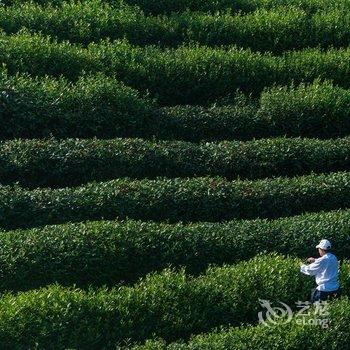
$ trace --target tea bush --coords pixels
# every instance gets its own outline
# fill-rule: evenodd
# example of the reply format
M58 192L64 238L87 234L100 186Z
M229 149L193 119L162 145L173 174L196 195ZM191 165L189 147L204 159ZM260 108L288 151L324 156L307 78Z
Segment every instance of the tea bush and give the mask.
M263 219L235 221L220 223L166 224L128 220L121 222L104 221L68 224L5 232L0 232L0 290L23 290L32 289L56 282L66 286L75 284L81 287L106 285L112 286L118 283L128 284L153 271L158 271L168 267L185 267L188 273L196 275L203 273L209 265L230 264L249 259L260 253L273 252L301 257L316 256L316 243L325 236L331 241L336 255L341 260L348 257L350 252L349 238L350 210L323 212L272 220Z
M224 13L228 12L233 13L239 12L246 13L252 12L258 9L273 9L282 6L295 6L311 14L320 10L339 9L345 11L350 8L349 0L281 0L238 0L233 2L228 0L218 0L214 1L204 0L180 0L175 2L171 0L154 1L150 0L128 0L124 1L108 0L106 2L116 7L126 4L138 7L148 14L157 15L168 15L175 12L179 13L187 10L204 12L205 13L215 13L219 12ZM42 5L53 4L60 7L66 0L35 0L34 2ZM24 2L32 2L32 0L3 0L3 4L7 6Z
M141 137L149 139L154 136L158 139L193 141L248 140L255 138L264 138L280 136L296 136L330 138L350 135L350 125L348 116L350 108L350 92L327 82L315 81L311 84L292 85L288 87L273 87L264 89L258 100L249 99L238 92L230 103L225 105L199 106L179 106L158 108L156 101L152 100L147 96L127 87L117 80L100 73L83 75L74 84L63 78L54 79L47 76L34 78L25 74L10 76L3 70L0 77L1 139L16 138L40 138L52 135L59 138L76 137L97 137L101 138L120 137Z
M126 218L160 221L166 220L170 222L185 221L223 221L238 218L273 218L295 215L308 212L346 208L350 205L350 174L345 171L326 175L310 175L291 178L280 178L253 181L239 180L231 182L219 177L211 177L183 179L179 178L171 179L139 180L121 179L98 183L94 182L79 187L56 189L41 189L30 190L16 186L0 186L0 227L8 229L87 220Z
M0 142L0 183L4 185L17 182L26 187L56 187L75 186L91 181L104 181L124 177L140 179L145 178L154 179L160 176L169 177L221 176L230 179L255 179L279 176L292 176L312 173L324 173L349 169L350 137L322 141L315 139L288 138L264 139L245 142L236 142L204 143L196 144L178 141L147 141L140 139L124 139L102 140L93 139L41 140L17 140ZM106 123L109 116L106 112Z
M219 325L238 325L242 322L256 322L258 312L261 308L257 298L265 299L275 302L280 299L289 304L309 297L312 280L300 274L298 260L271 255L257 257L250 261L231 266L209 268L205 274L197 278L187 277L183 270L179 272L164 269L163 273L150 275L132 287L117 287L111 290L103 289L85 292L72 288L66 289L55 286L16 295L7 294L0 299L0 327L1 331L0 344L3 349L10 344L15 347L24 347L29 348L35 345L44 348L50 347L69 348L110 348L123 341L141 341L153 337L161 337L167 340L186 339L192 334L210 330ZM347 274L348 268L343 265L342 283L345 295L349 294L349 278Z
M346 88L350 86L347 77L350 68L349 57L350 49L330 49L324 52L317 49L309 49L286 53L281 56L274 56L267 54L254 53L249 50L230 48L215 49L203 46L182 46L176 49L160 49L156 47L141 48L131 45L125 41L93 43L86 49L65 42L59 43L47 37L21 32L13 36L0 35L0 61L6 65L10 74L25 72L35 75L62 75L74 81L84 72L103 72L111 76L115 76L126 84L143 92L149 91L153 97L157 97L161 105L192 104L206 104L234 94L237 89L257 95L265 88L275 84L288 85L292 83L311 82L318 78L332 80L335 84Z
M350 340L348 330L350 322L349 316L350 306L348 298L338 301L334 301L325 308L329 315L319 317L315 308L308 310L311 315L303 316L299 315L294 317L291 322L285 323L282 320L275 325L270 324L270 326L261 325L253 327L221 329L211 333L194 336L187 344L183 342L172 343L167 345L165 341L161 339L151 341L147 341L145 345L134 346L132 350L184 350L189 349L193 350L206 349L226 349L228 348L240 350L247 349L247 343L252 348L259 350L268 350L272 349L281 350L311 349L316 343L318 349L326 350L330 348L334 350L344 348L344 344L348 344ZM329 321L328 328L323 328L322 325L323 320ZM305 320L305 324L298 323L303 319ZM315 324L315 319L319 320L319 325Z
M323 10L331 8L339 8L344 10L349 9L350 5L348 0L296 0L239 0L235 1L221 0L212 1L206 0L183 0L174 2L173 0L164 0L155 2L151 0L127 0L127 3L138 6L144 10L145 12L157 15L160 14L168 14L174 12L181 12L187 9L194 11L213 12L235 12L240 11L246 13L254 11L257 9L272 9L281 6L288 6L292 5L300 7L309 13L313 13L319 10ZM47 0L38 0L42 2Z
M63 78L57 79L46 77L35 79L25 75L9 76L3 75L0 84L1 93L0 98L0 122L1 126L0 138L4 139L17 137L26 138L55 136L59 138L72 137L88 137L143 136L145 127L154 120L154 115L155 104L145 96L141 96L137 91L114 79L101 74L81 76L74 85Z
M339 9L335 9L324 12L319 12L310 17L306 12L294 7L282 7L271 10L260 9L247 15L238 14L233 16L229 14L208 14L188 12L162 17L146 16L137 8L124 5L112 6L98 0L91 0L83 3L65 2L58 8L52 4L44 7L33 3L22 3L9 7L0 7L0 27L8 34L15 33L24 27L32 31L38 31L56 38L86 45L93 41L98 41L104 38L117 39L127 38L130 43L143 46L153 44L161 46L177 46L183 43L194 42L211 46L234 45L258 51L268 51L276 53L280 53L287 50L321 46L326 47L344 47L349 45L349 38L347 34L350 27L349 16Z

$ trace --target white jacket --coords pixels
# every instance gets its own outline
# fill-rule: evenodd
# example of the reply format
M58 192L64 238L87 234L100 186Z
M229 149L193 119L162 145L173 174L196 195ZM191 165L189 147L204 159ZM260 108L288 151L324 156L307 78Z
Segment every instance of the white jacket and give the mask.
M335 255L329 252L323 256L317 259L312 263L308 265L303 264L300 269L301 272L307 275L315 276L316 278L317 289L321 291L336 291L339 287L338 273L339 271L338 261Z

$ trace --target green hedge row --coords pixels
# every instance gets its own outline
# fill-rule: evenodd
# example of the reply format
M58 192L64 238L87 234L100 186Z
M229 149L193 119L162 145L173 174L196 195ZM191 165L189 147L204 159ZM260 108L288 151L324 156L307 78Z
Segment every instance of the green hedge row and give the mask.
M230 179L255 179L278 176L290 176L346 170L350 168L350 137L323 141L315 139L288 138L266 139L243 142L202 143L196 144L178 141L155 142L138 139L116 139L112 140L82 139L71 139L60 141L54 139L44 140L19 140L0 142L0 183L4 185L17 182L26 187L67 187L80 185L92 181L104 181L124 177L140 179L147 178L152 179L160 176L172 178L177 177L220 176Z
M34 31L39 31L57 38L61 40L66 40L87 45L90 41L97 41L103 38L108 37L114 39L126 37L132 43L140 45L153 44L160 42L171 45L180 40L180 33L171 33L170 23L168 24L165 19L147 16L137 8L121 4L112 6L105 2L100 0L89 0L84 2L64 2L58 7L53 4L49 4L45 6L41 6L32 2L21 2L9 7L2 7L0 10L0 26L6 33L15 33L24 27Z
M303 82L312 82L317 78L333 80L335 84L345 87L349 87L348 75L350 70L350 49L321 51L317 49L290 52L280 56L273 56L235 48L225 49L214 49L206 47L189 47L183 46L176 49L161 49L154 47L134 47L125 41L120 41L112 43L106 42L91 44L85 49L72 45L67 42L58 43L40 35L22 32L12 36L0 35L0 61L7 65L9 73L26 72L36 75L63 75L72 80L76 80L83 71L95 72L102 71L109 75L115 76L126 84L141 91L149 91L162 105L191 104L207 104L218 99L234 94L237 88L247 93L259 94L264 88L275 84L288 85L294 80L296 84Z
M230 49L213 49L206 47L183 47L173 50L161 50L151 47L145 49L132 47L125 43L115 44L90 44L88 52L100 55L99 63L113 72L129 85L143 91L148 90L159 99L160 104L201 104L231 95L238 89L247 93L260 94L264 88L275 84L288 85L294 81L296 85L302 82L313 82L316 78L333 80L335 84L345 88L350 87L347 77L350 71L350 49L321 51L314 49L290 52L278 57L267 54L252 53L248 50Z
M312 47L345 47L349 45L350 16L342 10L335 10L324 12L319 12L310 17L307 13L299 9L291 7L282 7L271 10L259 10L247 15L216 15L188 14L170 17L172 24L176 28L178 22L181 23L181 31L185 31L187 38L183 37L183 42L194 42L210 46L235 45L257 51L265 52L269 51L278 54L284 51Z
M350 105L350 91L334 85L329 82L322 82L317 80L309 84L305 84L265 88L257 100L250 100L238 94L232 101L210 107L198 106L177 106L160 108L157 113L159 122L164 127L160 127L153 133L162 139L180 139L195 142L202 140L214 141L221 140L249 140L253 138L267 138L285 135L294 137L298 136L323 138L332 138L350 135L350 121L349 117Z
M245 350L249 349L264 350L307 350L315 348L322 350L330 350L347 349L350 339L349 335L350 319L350 302L348 298L344 298L339 301L335 301L328 305L325 309L329 315L318 316L316 308L304 311L305 313L309 312L308 316L295 315L291 322L285 323L281 320L276 325L270 324L270 326L261 325L253 327L237 328L226 328L222 327L214 332L195 336L187 343L181 342L172 343L167 345L165 341L160 339L146 341L146 344L132 347L133 350L179 350L226 349ZM321 323L323 319L329 322L327 328L323 328ZM304 324L299 323L304 320ZM315 325L318 320L319 325Z
M25 75L8 76L4 70L0 76L0 125L0 138L40 138L52 135L59 138L74 137L97 137L101 138L124 137L137 137L150 138L154 135L157 139L184 140L195 142L202 140L244 140L282 136L300 136L324 138L331 138L350 135L349 113L350 109L350 91L334 86L328 82L316 81L309 85L270 88L263 91L258 101L250 100L239 94L227 105L217 105L209 107L197 106L180 106L160 108L146 96L142 96L113 78L100 74L86 75L79 78L75 84L69 82L62 78L56 79L47 77L35 78Z
M102 348L115 348L118 342L128 341L130 343L160 336L168 341L179 339L187 339L191 334L208 331L219 325L237 325L243 322L257 322L257 314L261 309L258 298L274 301L282 300L286 303L291 304L299 300L308 300L314 280L300 274L298 260L273 255L257 257L250 261L231 266L209 268L204 275L194 278L186 275L183 270L179 272L165 269L162 273L150 275L132 287L120 287L107 291L106 289L85 292L75 289L66 289L55 286L16 295L7 294L0 299L0 346L7 349L10 344L14 348L33 348L35 343L38 348L77 348L81 349ZM349 294L349 263L343 263L341 279L344 294Z
M339 9L343 10L344 12L350 8L350 4L349 0L262 0L238 0L234 1L228 0L176 0L163 0L159 1L149 0L127 0L124 2L120 0L108 0L103 2L110 3L114 7L123 6L125 3L133 6L137 6L147 14L156 15L167 15L176 12L183 12L186 10L215 13L219 12L224 13L235 13L240 12L247 13L252 12L258 9L266 9L268 10L283 6L295 6L309 13L314 13L320 10ZM50 4L61 5L66 0L36 0L33 2L44 5ZM26 2L32 2L27 0L3 0L3 5L11 5Z
M122 222L92 222L49 226L27 230L0 232L0 290L29 290L57 282L65 286L75 284L81 287L106 285L111 286L119 282L130 284L148 273L172 266L177 268L183 265L188 273L195 275L202 273L211 264L221 265L249 259L261 252L274 252L302 257L317 256L315 245L321 239L326 237L330 240L339 259L348 258L350 251L349 231L350 221L350 210L318 213L273 220L260 219L222 223L170 224L145 222L129 220Z
M349 135L350 129L350 122L348 117L350 108L350 91L334 86L327 82L322 83L316 81L309 85L302 84L296 87L275 87L262 93L259 102L259 108L257 112L257 118L264 121L269 124L269 135L277 135L306 136L324 138L342 135Z
M218 0L214 1L210 0L176 0L178 1L168 0L157 1L149 0L126 0L126 2L132 5L137 5L147 13L156 15L161 14L168 14L174 12L181 12L187 9L194 11L211 12L236 12L240 11L246 13L254 11L258 9L271 9L282 6L296 6L312 14L318 10L325 10L331 8L340 8L345 11L350 8L350 4L348 0L266 0L238 0L234 1L226 0ZM41 2L47 2L47 0L37 0Z
M144 45L154 44L164 46L175 46L188 42L195 42L209 46L234 45L260 51L268 51L279 53L288 50L306 47L347 47L350 43L350 38L348 34L350 27L350 15L341 10L335 10L324 12L320 12L310 17L303 11L297 8L279 8L272 10L260 10L247 15L240 15L218 14L214 15L195 13L174 14L169 17L158 17L146 16L140 11L134 8L125 6L114 7L98 0L92 0L82 3L64 3L58 8L53 5L43 7L34 3L22 3L9 7L0 7L0 27L8 34L17 32L24 27L32 31L38 31L56 38L86 45L91 42L106 38L116 39L127 38L131 44Z
M26 138L55 136L61 138L70 137L121 137L149 135L147 124L154 122L155 103L149 99L114 79L101 74L81 76L74 85L63 78L55 79L44 77L37 79L25 75L8 77L5 72L0 79L0 138L5 139L17 137Z
M295 215L310 211L340 209L350 206L350 173L340 172L327 175L313 175L291 178L280 178L252 181L239 180L231 182L219 177L213 178L169 179L139 180L122 179L99 183L90 183L84 186L74 188L29 190L16 186L0 186L0 227L10 229L76 221L118 218L122 219L127 217L136 219L174 222L181 221L220 221L238 218L274 218Z

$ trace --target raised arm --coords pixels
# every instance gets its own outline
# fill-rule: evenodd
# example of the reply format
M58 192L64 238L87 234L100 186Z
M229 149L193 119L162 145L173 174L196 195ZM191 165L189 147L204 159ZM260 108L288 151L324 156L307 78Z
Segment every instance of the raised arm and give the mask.
M319 259L316 259L314 262L308 265L304 264L301 265L300 270L304 274L313 276L317 274L319 271L321 267L322 263L323 260Z

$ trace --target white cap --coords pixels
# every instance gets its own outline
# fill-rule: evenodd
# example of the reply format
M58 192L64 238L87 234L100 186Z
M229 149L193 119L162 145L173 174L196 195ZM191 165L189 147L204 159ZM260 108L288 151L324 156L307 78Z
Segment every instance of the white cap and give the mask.
M317 244L316 248L324 249L322 250L327 250L331 248L331 243L326 239L322 239L318 245Z

